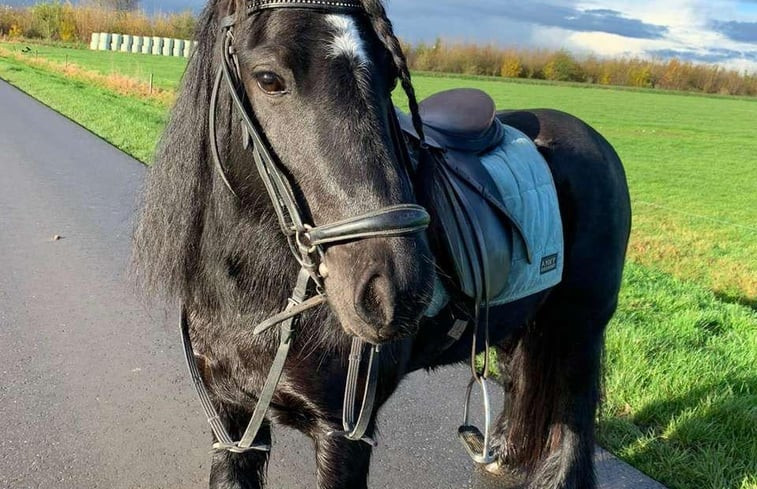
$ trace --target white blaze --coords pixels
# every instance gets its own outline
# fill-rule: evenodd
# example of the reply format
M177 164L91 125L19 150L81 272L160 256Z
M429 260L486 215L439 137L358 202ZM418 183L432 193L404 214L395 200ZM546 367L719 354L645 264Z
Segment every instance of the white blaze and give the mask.
M326 15L327 22L333 26L335 30L335 36L330 44L330 56L335 58L342 56L347 56L356 62L359 67L363 68L370 62L366 51L364 42L353 18L345 15Z

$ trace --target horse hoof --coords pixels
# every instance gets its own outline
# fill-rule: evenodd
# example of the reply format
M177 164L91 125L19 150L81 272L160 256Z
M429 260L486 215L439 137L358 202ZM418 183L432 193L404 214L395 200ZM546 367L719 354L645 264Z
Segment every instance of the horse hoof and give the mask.
M483 465L483 469L487 472L491 474L500 476L505 474L505 469L499 461L500 460L496 460L488 465Z

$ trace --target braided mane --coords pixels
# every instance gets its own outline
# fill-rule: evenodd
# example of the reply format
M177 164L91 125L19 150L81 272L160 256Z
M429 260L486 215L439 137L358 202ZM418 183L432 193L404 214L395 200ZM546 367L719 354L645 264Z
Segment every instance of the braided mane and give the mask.
M403 51L399 40L394 32L393 25L388 16L381 0L363 0L363 6L371 21L374 31L391 55L399 73L401 84L408 98L409 106L412 116L414 125L418 135L423 137L423 128L421 119L419 113L418 103L413 84L406 57Z

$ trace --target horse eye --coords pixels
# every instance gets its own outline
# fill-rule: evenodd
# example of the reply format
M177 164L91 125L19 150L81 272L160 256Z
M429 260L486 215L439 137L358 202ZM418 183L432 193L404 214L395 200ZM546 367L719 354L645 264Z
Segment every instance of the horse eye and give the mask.
M278 95L286 93L286 85L283 79L278 75L272 72L262 72L254 75L257 81L259 88L268 94L273 95Z

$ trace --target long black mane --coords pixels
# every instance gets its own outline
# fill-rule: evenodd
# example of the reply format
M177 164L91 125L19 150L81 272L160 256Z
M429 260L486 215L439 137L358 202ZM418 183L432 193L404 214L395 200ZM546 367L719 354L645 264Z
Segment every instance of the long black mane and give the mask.
M291 262L275 222L271 205L261 187L256 192L261 198L246 201L244 206L238 205L213 170L209 148L209 101L219 61L219 2L213 1L204 10L200 18L197 35L198 45L187 66L176 103L157 149L155 161L144 189L141 215L135 231L133 263L138 282L148 294L186 303L191 302L212 310L229 312L248 312L268 299L280 304L285 297L281 297L288 283L284 278L288 273L282 262ZM241 141L232 123L231 100L223 85L216 115L216 135L222 157L234 160L236 165L253 165L251 155L243 151L232 152L238 145L231 144L235 136ZM245 185L263 187L256 180Z
M142 210L135 230L133 260L139 283L149 292L184 301L189 293L189 283L197 272L204 215L208 204L208 198L211 187L211 170L208 164L208 106L212 88L216 39L218 30L216 1L211 1L200 16L196 37L198 44L191 57L181 83L179 95L157 149L155 163L150 170L143 195Z

